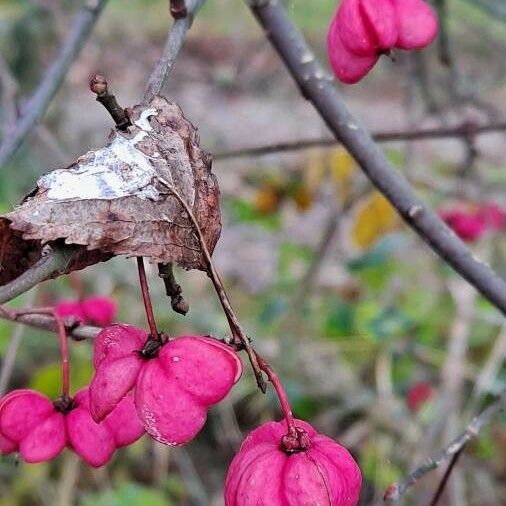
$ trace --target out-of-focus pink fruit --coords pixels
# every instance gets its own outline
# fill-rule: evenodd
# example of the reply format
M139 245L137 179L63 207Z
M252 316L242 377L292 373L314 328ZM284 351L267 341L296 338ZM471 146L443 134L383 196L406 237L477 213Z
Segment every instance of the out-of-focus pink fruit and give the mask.
M114 408L128 392L135 388L135 403L139 417L144 424L144 428L152 437L165 444L176 445L185 444L197 434L205 423L208 408L223 399L238 380L242 372L242 364L237 354L227 346L209 337L193 336L178 337L154 349L152 353L140 353L146 346L149 336L147 332L127 325L114 325L105 329L96 337L94 353L95 374L90 385L90 401L91 413L95 420L100 421Z
M486 232L486 226L483 218L476 213L457 208L440 211L440 216L457 235L464 241L473 242L479 239Z
M55 311L57 315L61 318L67 318L71 317L78 321L81 325L86 323L86 319L83 308L81 302L72 300L60 300L55 306Z
M254 430L247 438L234 458L227 474L225 489L225 506L303 506L314 504L325 506L354 506L358 503L362 480L360 471L354 459L346 449L333 440L316 432L312 426L305 422L296 419L295 423L298 430L299 448L293 452L285 449L290 445L287 439L287 426L285 422L269 422Z
M506 210L502 208L498 205L494 203L489 202L484 204L479 213L481 216L486 226L490 229L496 231L504 231L506 228Z
M433 395L433 389L430 383L422 381L415 383L409 388L406 397L406 403L410 411L417 413L420 409Z
M327 39L327 45L329 60L337 78L348 85L359 81L371 70L381 54L388 54L393 48L406 49L418 49L429 45L437 35L438 24L436 15L431 7L422 0L342 0L331 22Z
M487 231L494 232L503 232L506 228L506 211L497 204L491 202L487 202L479 205L470 203L460 202L439 211L440 216L457 235L463 240L469 242L474 242L481 238Z
M107 297L96 296L83 299L81 303L84 314L87 321L89 323L103 327L110 325L113 322L117 312L117 303L112 299Z
M55 305L56 314L62 318L74 317L80 324L88 324L97 325L103 327L111 324L116 316L117 308L115 301L107 297L95 296L78 301L70 300L62 300Z

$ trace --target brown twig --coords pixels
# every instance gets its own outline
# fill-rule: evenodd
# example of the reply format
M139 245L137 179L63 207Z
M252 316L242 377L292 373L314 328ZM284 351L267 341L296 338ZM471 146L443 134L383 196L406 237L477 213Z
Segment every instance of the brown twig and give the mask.
M299 151L305 150L317 147L326 147L330 148L342 144L338 139L303 139L296 141L290 141L264 145L248 148L243 148L219 152L213 154L213 160L219 160L246 157L256 157L279 153ZM447 138L466 138L469 134L469 123L466 122L459 126L448 128L436 128L416 129L409 131L396 130L390 131L375 132L371 133L372 138L379 143L383 143L395 141L422 141ZM474 136L497 132L506 131L506 122L499 122L478 126L476 125L473 131Z
M21 116L10 135L4 139L0 147L0 168L6 164L25 138L44 115L51 101L61 86L70 67L79 54L108 0L86 0L78 12L66 38L31 98L27 102L21 112Z
M185 316L189 310L189 303L183 298L181 286L176 281L173 271L173 266L172 262L167 264L158 264L159 277L163 280L165 287L167 296L171 299L171 306L174 311Z
M464 447L454 454L436 491L430 503L430 506L436 506L442 496L451 474L464 450Z
M435 456L428 459L419 467L402 480L389 486L384 496L384 500L394 502L400 500L410 488L428 473L438 468L445 462L461 451L469 441L477 437L483 428L490 424L497 415L506 409L506 390L501 395L480 414L473 419L462 433L453 440Z
M131 125L131 123L125 111L118 103L115 95L110 92L106 78L104 76L96 74L90 80L90 90L97 95L96 100L104 106L115 122L117 129L124 131Z
M194 15L206 0L186 0L186 12L184 16L175 20L168 33L164 48L161 56L149 77L144 94L143 103L147 104L157 95L161 92L168 75L182 47L187 32L192 24Z
M207 265L207 272L212 282L221 304L228 322L233 338L235 344L243 347L246 351L254 372L259 388L265 393L266 387L261 368L258 363L257 355L250 342L239 321L233 308L220 276L214 265L202 231L194 214L187 202L171 184L161 178L157 178L177 199L187 213L192 223L202 250L203 255Z
M405 177L391 166L385 155L374 142L370 135L350 113L334 85L308 46L303 36L290 19L280 0L247 0L250 8L299 86L303 96L310 101L335 135L355 158L373 184L390 202L404 219L430 246L437 254L460 274L501 311L506 315L506 281L500 277L487 265L475 257L469 249L443 222L436 213L431 210L415 195Z
M438 46L439 54L439 58L442 64L448 67L452 66L454 61L451 49L451 46L449 34L449 23L448 6L446 0L436 0L435 5L439 20Z

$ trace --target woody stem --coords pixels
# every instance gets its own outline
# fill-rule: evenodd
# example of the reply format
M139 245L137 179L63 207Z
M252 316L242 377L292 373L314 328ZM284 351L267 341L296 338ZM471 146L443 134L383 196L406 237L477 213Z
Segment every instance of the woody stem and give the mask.
M137 257L137 261L140 285L147 319L150 330L151 337L158 339L159 335L156 323L148 286L144 263L143 257Z

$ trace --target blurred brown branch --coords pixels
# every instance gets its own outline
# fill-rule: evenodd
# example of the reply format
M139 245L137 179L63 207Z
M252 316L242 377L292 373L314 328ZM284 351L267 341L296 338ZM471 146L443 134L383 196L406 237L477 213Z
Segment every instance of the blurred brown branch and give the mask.
M186 7L184 17L179 17L175 20L168 33L164 48L161 56L148 79L143 99L143 103L148 103L152 100L154 96L158 95L162 89L169 73L182 47L187 32L192 24L194 15L203 4L205 0L186 0Z
M480 414L474 418L468 425L465 430L436 455L428 459L419 467L412 472L403 480L389 486L384 496L384 500L394 502L399 500L409 489L429 472L439 467L445 462L462 451L466 444L471 440L477 437L483 428L490 424L497 415L506 409L506 390L501 395Z
M52 63L48 68L36 90L22 109L20 117L10 134L4 138L0 147L0 168L6 164L33 128L44 115L50 103L62 84L71 65L79 54L108 0L86 0L78 12L66 38L63 42Z
M464 139L469 136L470 131L476 136L496 132L506 131L506 122L492 123L484 125L476 125L466 122L461 125L450 128L431 128L408 131L397 130L395 131L375 132L371 134L374 140L379 143L383 143L395 141L421 141L448 138L460 138ZM213 160L221 160L234 158L247 157L263 156L275 153L299 151L317 147L332 147L342 144L338 139L303 139L296 141L290 141L264 145L248 148L244 148L218 152L213 155Z

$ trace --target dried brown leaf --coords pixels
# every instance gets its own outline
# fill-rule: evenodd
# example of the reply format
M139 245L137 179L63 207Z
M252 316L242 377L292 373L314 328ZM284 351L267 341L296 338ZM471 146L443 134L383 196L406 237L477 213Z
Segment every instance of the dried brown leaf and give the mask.
M81 255L80 266L115 255L143 256L159 263L175 262L187 269L205 269L206 265L191 222L180 203L167 187L167 182L186 200L198 221L209 249L213 250L221 231L218 184L211 170L211 157L199 147L196 128L183 116L179 106L156 96L148 106L136 106L128 111L132 125L127 132L114 131L107 146L87 153L67 168L53 171L40 178L36 189L13 211L4 216L10 223L10 231L0 227L0 242L14 234L13 239L19 240L18 230L31 245L63 240L68 244L84 245L90 252L90 258Z
M7 220L0 218L0 286L7 283L21 274L35 263L41 257L42 248L39 241L28 241L23 239L21 233L10 228Z

